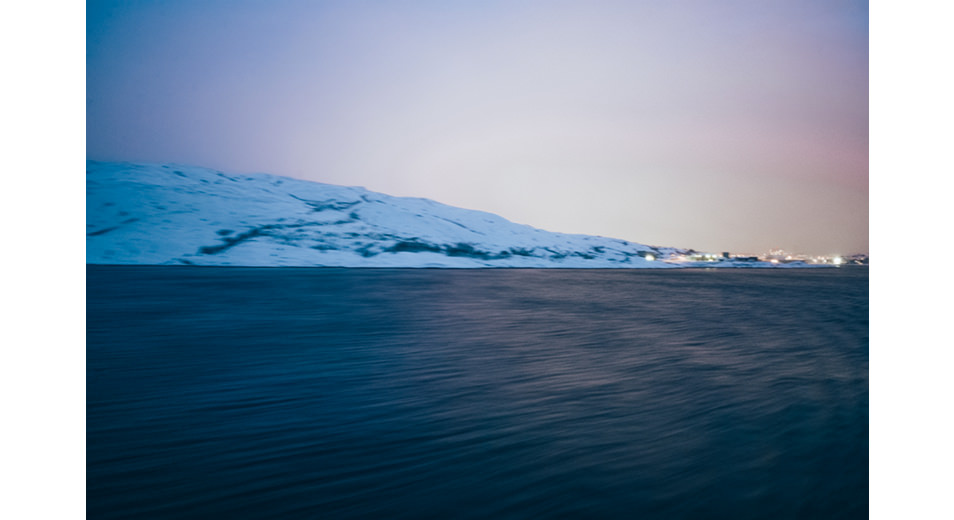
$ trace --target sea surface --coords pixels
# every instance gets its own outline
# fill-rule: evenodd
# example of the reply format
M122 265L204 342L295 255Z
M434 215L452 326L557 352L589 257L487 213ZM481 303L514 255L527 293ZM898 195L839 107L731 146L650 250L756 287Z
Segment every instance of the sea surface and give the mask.
M868 268L737 270L473 270L87 266L87 518L383 519L618 518L649 519L868 518Z

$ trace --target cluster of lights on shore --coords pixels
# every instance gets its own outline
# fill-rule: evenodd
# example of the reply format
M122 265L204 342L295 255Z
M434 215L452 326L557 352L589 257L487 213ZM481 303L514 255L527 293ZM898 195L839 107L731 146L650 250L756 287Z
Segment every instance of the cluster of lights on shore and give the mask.
M841 256L827 257L811 257L806 260L793 258L792 256L787 256L785 261L794 261L799 260L806 261L809 263L819 264L817 263L827 264L842 265L846 262ZM772 258L768 260L770 263L777 264L781 262L778 258Z
M776 264L794 262L801 262L813 264L844 265L848 262L842 255L820 256L794 255L784 253L779 250L774 250L766 255L731 255L727 253L720 254L710 253L697 253L686 255L680 255L669 258L669 261L680 262L700 262L733 261L756 261ZM652 253L645 253L644 258L648 261L657 261L657 256Z

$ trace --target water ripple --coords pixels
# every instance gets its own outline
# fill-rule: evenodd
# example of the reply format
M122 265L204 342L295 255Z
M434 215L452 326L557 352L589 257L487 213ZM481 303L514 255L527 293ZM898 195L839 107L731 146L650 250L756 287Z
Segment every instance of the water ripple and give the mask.
M704 271L659 272L515 270L491 271L88 267L87 404L87 494L89 518L570 518L867 518L868 509L868 295L866 270Z

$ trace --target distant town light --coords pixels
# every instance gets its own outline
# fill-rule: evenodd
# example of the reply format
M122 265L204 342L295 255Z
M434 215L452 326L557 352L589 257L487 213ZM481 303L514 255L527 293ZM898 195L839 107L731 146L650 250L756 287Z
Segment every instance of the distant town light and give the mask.
M840 265L844 263L844 259L842 257L838 256L836 256L835 258L834 256L833 263L836 265Z

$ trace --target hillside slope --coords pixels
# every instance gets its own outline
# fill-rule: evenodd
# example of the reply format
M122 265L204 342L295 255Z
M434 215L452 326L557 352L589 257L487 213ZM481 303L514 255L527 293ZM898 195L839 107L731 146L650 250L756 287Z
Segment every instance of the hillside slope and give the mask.
M166 264L283 266L408 267L549 267L606 268L677 267L661 261L680 253L672 248L658 248L617 239L550 232L511 222L494 214L448 206L426 199L394 197L359 188L323 184L264 174L230 175L210 169L167 164L114 163L87 161L87 264Z

